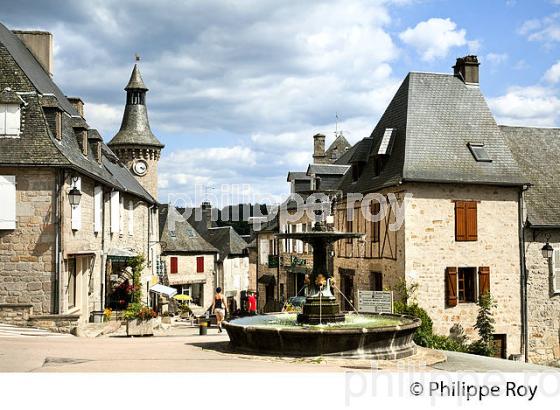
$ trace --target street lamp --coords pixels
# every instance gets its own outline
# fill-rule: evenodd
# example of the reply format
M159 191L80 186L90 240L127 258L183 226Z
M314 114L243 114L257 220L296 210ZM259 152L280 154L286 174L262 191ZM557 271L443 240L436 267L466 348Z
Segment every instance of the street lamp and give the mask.
M72 206L78 206L80 203L82 194L79 189L75 186L69 191L68 195L69 201Z
M547 236L547 239L546 244L542 247L541 251L542 251L543 258L547 259L551 259L553 257L553 253L554 249L553 248L549 243L549 239Z

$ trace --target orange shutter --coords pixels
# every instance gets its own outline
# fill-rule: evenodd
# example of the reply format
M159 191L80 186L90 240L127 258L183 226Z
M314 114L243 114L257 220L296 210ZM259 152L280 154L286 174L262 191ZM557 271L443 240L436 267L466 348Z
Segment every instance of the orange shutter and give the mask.
M477 241L477 202L473 201L465 202L466 208L466 240L471 241Z
M478 273L479 277L479 297L485 294L490 292L490 271L489 267L479 267Z
M448 307L453 307L457 305L457 267L447 267L446 270L446 303Z
M176 257L171 257L170 260L170 273L177 273L178 271L178 258Z
M455 227L456 241L463 241L467 240L466 214L466 203L463 201L455 201Z

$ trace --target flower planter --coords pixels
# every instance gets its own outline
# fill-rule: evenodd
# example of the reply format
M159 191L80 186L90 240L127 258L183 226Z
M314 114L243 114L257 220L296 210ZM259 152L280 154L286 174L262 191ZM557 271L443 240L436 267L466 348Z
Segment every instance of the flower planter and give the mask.
M155 320L153 319L146 320L136 319L127 320L126 328L127 336L153 336L154 330Z

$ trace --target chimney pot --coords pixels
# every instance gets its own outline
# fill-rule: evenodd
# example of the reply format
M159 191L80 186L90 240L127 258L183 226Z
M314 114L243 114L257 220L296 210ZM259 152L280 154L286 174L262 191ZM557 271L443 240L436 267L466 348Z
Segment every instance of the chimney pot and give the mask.
M458 77L463 80L467 84L479 84L479 66L480 64L476 55L468 55L464 57L457 58L456 63L453 67L454 71L454 75Z

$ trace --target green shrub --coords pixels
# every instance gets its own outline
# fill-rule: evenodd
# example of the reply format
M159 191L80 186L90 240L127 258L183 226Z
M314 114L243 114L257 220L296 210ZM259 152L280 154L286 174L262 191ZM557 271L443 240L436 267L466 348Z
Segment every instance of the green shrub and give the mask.
M157 313L151 308L143 305L140 303L131 303L124 312L123 317L127 320L131 320L135 319L146 320L157 317Z

